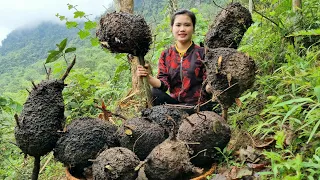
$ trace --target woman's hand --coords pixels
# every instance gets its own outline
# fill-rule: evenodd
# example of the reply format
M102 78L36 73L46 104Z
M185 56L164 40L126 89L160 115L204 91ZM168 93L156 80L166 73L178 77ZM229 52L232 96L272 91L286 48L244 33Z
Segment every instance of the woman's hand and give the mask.
M138 65L137 68L136 75L139 77L145 77L149 76L149 65L147 64L143 67L142 65Z

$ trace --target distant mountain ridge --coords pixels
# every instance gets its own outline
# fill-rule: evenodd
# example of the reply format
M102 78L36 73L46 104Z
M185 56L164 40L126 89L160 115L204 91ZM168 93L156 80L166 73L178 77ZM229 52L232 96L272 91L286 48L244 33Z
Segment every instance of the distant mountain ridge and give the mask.
M20 29L12 31L2 42L2 46L0 48L0 74L7 72L11 69L18 66L27 66L32 64L38 61L38 60L46 58L48 51L56 48L55 44L59 43L63 38L73 39L77 38L77 29L67 29L64 25L56 23L50 22L44 22L33 28Z

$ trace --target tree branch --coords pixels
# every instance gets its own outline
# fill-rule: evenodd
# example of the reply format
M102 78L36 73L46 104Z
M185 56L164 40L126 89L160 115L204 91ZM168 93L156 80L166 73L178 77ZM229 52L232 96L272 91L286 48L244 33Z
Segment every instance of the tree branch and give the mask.
M62 77L61 80L64 81L70 72L75 63L76 59L76 55L75 55L73 60L69 66L68 67L65 73Z

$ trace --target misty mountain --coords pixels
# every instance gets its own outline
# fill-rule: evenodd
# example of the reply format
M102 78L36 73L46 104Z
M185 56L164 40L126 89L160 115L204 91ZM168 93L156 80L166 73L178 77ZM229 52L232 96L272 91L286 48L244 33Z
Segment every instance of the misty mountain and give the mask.
M0 74L9 71L13 68L19 66L27 66L32 64L36 62L41 59L46 59L48 51L56 48L55 44L59 43L63 39L67 37L69 39L77 39L77 29L67 29L64 25L51 22L44 22L33 28L18 29L13 31L2 41L2 45L0 48Z

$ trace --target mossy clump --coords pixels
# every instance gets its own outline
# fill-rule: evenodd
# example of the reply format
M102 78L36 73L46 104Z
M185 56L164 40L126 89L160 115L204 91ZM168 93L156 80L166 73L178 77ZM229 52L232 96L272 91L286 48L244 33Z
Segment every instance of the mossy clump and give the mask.
M120 145L118 139L116 132L118 127L108 122L104 121L100 119L87 117L83 117L72 121L70 125L67 126L65 134L58 140L56 147L54 150L54 157L68 167L71 174L78 177L83 177L84 171L87 168L92 165L92 161L89 161L96 158L99 152L102 152L105 148L115 147Z
M107 149L100 153L98 157L94 161L92 167L93 175L93 179L98 180L104 179L117 180L134 180L136 179L138 175L138 171L135 171L135 167L139 165L140 161L138 157L130 150L126 148L120 147L115 147L113 148Z
M142 112L142 117L144 117L162 126L166 131L166 139L168 136L170 135L168 135L172 128L172 126L174 120L178 127L179 126L184 118L190 115L183 110L171 107L169 107L165 105L158 105L160 106L155 106L151 108L144 109Z
M149 121L144 118L132 118L124 123L124 126L119 130L120 135L119 136L121 147L125 147L129 149L135 153L139 158L140 160L144 160L152 150L153 148L165 140L165 131L161 126L156 123L152 122Z
M204 63L206 67L207 73L207 83L212 86L213 94L219 101L223 106L223 108L228 108L234 103L236 98L240 97L241 94L252 86L255 80L256 68L255 64L252 58L245 54L234 49L230 48L217 48L215 49L208 49L206 55Z
M188 117L188 121L183 121L179 129L178 134L178 138L187 143L191 143L189 145L192 151L192 155L196 157L191 159L191 162L197 166L206 168L211 166L214 161L217 161L217 150L214 148L217 147L224 150L230 140L231 134L230 128L225 122L223 118L217 114L211 111L201 111L203 112L196 113Z
M115 12L111 13L108 13L102 16L96 34L102 46L103 47L108 49L112 52L119 53L128 53L140 57L145 55L149 51L150 45L152 42L151 30L142 16L136 15L131 14L123 12Z
M231 3L219 13L216 17L214 22L211 26L209 30L206 35L205 41L207 48L218 48L220 47L233 48L237 49L241 41L244 34L251 25L253 23L251 15L249 11L239 3Z

